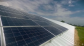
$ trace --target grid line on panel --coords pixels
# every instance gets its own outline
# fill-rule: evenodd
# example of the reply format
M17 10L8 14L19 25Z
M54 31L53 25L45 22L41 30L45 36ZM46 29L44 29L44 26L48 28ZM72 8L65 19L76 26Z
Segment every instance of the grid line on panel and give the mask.
M34 43L35 46L36 46L34 42L35 41L32 41L31 37L32 38L31 36L30 41L31 39L32 43ZM28 35L28 34L27 33L27 35ZM32 33L32 35L33 35L33 34ZM35 37L35 36L34 35L34 37ZM29 42L29 44L30 44L30 43Z
M58 29L59 31L65 31L66 29L63 29L64 27L61 26L59 25L58 26L60 26L60 27L55 27L55 26L53 26L52 23L51 26L55 27L56 29ZM37 22L34 19L33 21ZM47 22L43 22L43 23L47 23L48 24ZM39 22L42 22L42 21L39 21ZM43 25L40 25L44 27ZM61 28L60 30L59 28ZM41 24L39 23L39 24ZM50 24L49 24L50 25ZM57 24L56 24L57 25Z
M24 41L25 41L24 39L19 30L18 30ZM27 46L27 43L25 42L26 44ZM17 27L17 29L18 29L18 28ZM18 44L18 46L19 46L19 45Z
M59 30L53 27L43 27L45 28L51 32L55 35L56 35L63 33Z
M48 24L53 27L55 26ZM58 30L58 27L54 27L57 28ZM46 22L45 22L45 23L49 24ZM44 26L43 25L43 27L44 27ZM59 30L60 30L60 29L59 28Z
M63 31L57 27L54 27L60 31ZM55 26L51 25L49 25L53 27ZM47 23L46 21L45 23ZM44 27L44 26L43 25L43 27Z
M50 25L56 28L59 28L63 30L64 27L61 26L55 23L55 24L53 23L54 25L56 25L56 27L51 24L49 24ZM47 23L48 24L48 22L45 21L39 21L39 22ZM36 21L37 22L37 21ZM50 22L50 21L49 21ZM52 22L51 22L52 23Z
M34 37L36 37L35 35ZM30 33L31 33L31 32L30 31ZM37 39L37 41L38 41L38 40Z
M33 20L32 21L36 23L44 29L50 33L55 36L54 34L43 27Z
M16 39L14 35L15 41ZM12 31L13 35L15 34L13 33ZM15 26L14 22L13 23ZM18 46L18 44L16 45ZM6 19L7 21L7 18ZM9 22L8 23L9 25ZM17 41L16 42L17 44Z
M60 26L62 28L62 26L59 25L48 20L47 21L39 21L39 22L46 22L48 24L48 22L51 23L52 26L53 26L52 23L58 26ZM34 21L36 21L34 20ZM48 21L48 22L47 21Z
M28 45L30 45L34 43L35 45L36 46L41 44L47 40L51 39L54 36L50 34L49 32L48 32L41 27L36 28L36 27L33 27L33 28L28 28L26 27L26 30L25 27L22 28L22 27L16 27L17 29L15 29L15 27L14 28L12 27L12 32L13 32L13 35L15 32L13 32L13 30L17 30L17 29L20 29L20 30L18 30L21 36L24 37L25 35L21 35L20 31L23 29L23 30L26 33L26 35L30 35L27 33L27 30L30 30L28 32L30 32L31 35L33 35L33 37L31 37L29 36L29 38L23 40L31 39L32 42L28 43ZM36 29L36 31L32 32L34 29ZM39 41L39 40L43 39L43 42L42 41ZM35 37L37 40L34 40ZM40 34L40 32L42 32L42 34ZM34 34L38 34L35 36ZM14 37L16 38L14 34ZM44 36L41 38L41 36ZM19 41L22 41L22 40L19 40ZM15 42L10 43L11 44ZM19 36L17 36L18 38ZM38 40L37 38L39 38ZM32 41L33 39L34 41ZM18 42L17 40L16 40ZM38 42L36 43L36 42ZM21 28L21 29L20 28ZM25 29L25 30L24 30ZM41 30L42 29L42 30ZM34 32L35 32L35 33ZM38 33L39 33L39 34ZM39 37L40 37L40 38ZM45 40L45 41L44 40ZM27 43L26 44L27 44Z
M40 35L39 34L39 36L40 36Z
M24 38L23 38L26 44L28 45L25 40ZM31 38L28 36L30 38L26 38L26 39L30 39L31 41ZM28 34L24 31L27 35L28 35ZM23 27L22 29L24 30ZM21 33L20 32L20 34L21 34ZM23 36L24 36L24 35L23 34Z
M12 30L13 29L11 29L14 39L15 37L15 42L10 43L6 44L8 43L5 44L9 46L11 44L16 42L17 43L16 39ZM6 41L6 40L5 39L5 41Z
M51 24L50 27L56 28L58 30L62 32L66 31L66 29L64 27L61 26L56 24L57 26L56 27ZM44 22L48 24L47 22ZM37 21L36 21L37 22ZM39 24L40 24L40 23ZM42 26L42 25L41 26ZM44 26L43 26L44 27ZM57 26L58 26L58 27ZM60 26L60 27L59 27Z
M8 34L13 34L11 33L7 33ZM41 32L45 32L43 31L39 31ZM29 33L34 34L32 32ZM39 33L39 32L35 32L35 33ZM22 32L24 31L19 31ZM13 32L16 33L18 32ZM17 37L17 36L16 35L16 37ZM6 34L6 33L5 33L5 34Z
M17 39L16 42L18 42ZM19 40L19 41L22 41L22 40ZM13 33L14 34L14 33ZM14 37L15 37L15 36ZM16 38L15 38L16 39Z
M16 39L14 35L13 30L12 32L16 42L17 43ZM18 46L18 44L16 45ZM11 28L11 30L12 30L12 29Z
M24 19L7 18L7 17L2 18L2 22L4 26L9 26L10 25L10 26L30 26L30 25L39 26L31 20L24 20ZM6 23L4 23L4 19L6 19L5 21L7 21ZM6 24L9 20L10 24ZM7 19L9 19L7 20ZM10 24L11 24L11 25Z

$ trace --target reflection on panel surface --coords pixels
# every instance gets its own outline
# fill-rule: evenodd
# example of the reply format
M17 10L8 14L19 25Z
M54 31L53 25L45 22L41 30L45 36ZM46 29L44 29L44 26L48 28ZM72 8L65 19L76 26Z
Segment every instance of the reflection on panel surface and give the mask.
M54 35L58 35L58 34L62 33L62 31L51 26L49 27L43 27L53 33Z
M14 18L5 17L1 17L3 26L26 26L35 25L33 26L38 25L36 23L31 20L27 20Z

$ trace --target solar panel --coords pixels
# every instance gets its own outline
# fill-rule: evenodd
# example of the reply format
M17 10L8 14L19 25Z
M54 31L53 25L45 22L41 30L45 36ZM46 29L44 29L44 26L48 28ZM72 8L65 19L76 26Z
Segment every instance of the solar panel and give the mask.
M31 20L20 19L7 17L1 17L3 26L32 26L30 25L36 26L34 25L38 26L36 23Z
M52 38L54 37L54 36L42 28L40 27L7 27L9 28L4 28L5 37L6 43L7 46L12 46L10 45L15 46L24 46L22 45L27 46L25 45L29 46L27 45L32 46L30 45L34 46L37 46Z
M2 24L4 27L3 26L5 36L6 46L37 46L49 40L54 37L54 35L57 35L62 33L63 32L67 30L67 28L61 26L48 20L44 18L39 16L33 15L20 11L7 7L3 6L0 5L0 12ZM53 35L51 34L55 34ZM21 27L22 26L24 27ZM32 26L34 27L31 27Z

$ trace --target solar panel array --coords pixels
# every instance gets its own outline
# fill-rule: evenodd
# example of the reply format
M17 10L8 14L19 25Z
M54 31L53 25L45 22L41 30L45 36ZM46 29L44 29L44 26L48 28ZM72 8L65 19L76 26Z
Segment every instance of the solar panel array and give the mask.
M0 12L2 23L5 36L6 46L38 46L43 43L49 40L59 34L67 30L66 28L52 22L39 16L27 14L27 13L13 9L8 7L2 6L0 4Z

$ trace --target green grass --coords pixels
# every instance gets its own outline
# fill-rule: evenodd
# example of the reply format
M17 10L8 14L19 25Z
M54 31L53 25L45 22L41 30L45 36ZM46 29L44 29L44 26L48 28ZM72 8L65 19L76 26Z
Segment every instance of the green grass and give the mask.
M80 45L83 44L84 44L84 27L76 26L76 30L78 31L79 41L80 39Z

